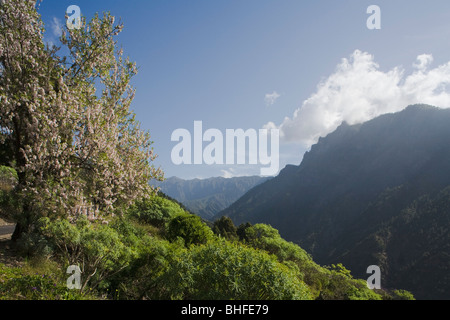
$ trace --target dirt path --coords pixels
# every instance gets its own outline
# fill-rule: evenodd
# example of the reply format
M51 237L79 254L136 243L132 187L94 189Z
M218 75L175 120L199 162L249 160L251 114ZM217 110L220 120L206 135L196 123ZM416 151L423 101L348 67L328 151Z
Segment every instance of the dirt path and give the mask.
M8 238L10 239L13 232L14 232L15 226L16 225L3 225L5 226L0 226L0 239Z
M0 240L9 239L10 239L13 232L14 232L15 224L9 223L5 221L2 219L0 219Z
M8 223L1 219L0 220L0 263L10 267L18 267L22 265L22 259L17 254L14 248L14 244L11 241L11 236L15 228L15 224Z

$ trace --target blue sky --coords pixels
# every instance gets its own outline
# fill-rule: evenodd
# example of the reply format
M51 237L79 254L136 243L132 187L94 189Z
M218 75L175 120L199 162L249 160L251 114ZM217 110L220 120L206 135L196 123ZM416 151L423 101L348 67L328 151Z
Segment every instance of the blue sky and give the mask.
M224 132L228 129L244 129L277 128L281 131L280 150L280 170L287 164L299 164L304 153L318 137L326 135L344 120L350 123L364 121L382 113L397 111L411 103L432 103L441 107L450 107L449 91L450 49L450 0L414 1L372 1L350 0L346 1L254 0L163 0L90 0L43 0L39 10L47 27L46 40L57 43L57 28L63 24L66 8L70 5L80 6L83 15L89 18L96 12L108 11L124 23L125 29L118 39L125 52L139 66L139 74L132 80L137 92L132 107L143 127L151 133L158 158L154 165L163 167L166 177L197 178L259 174L260 165L174 165L171 160L171 150L178 143L171 141L171 133L180 127L193 132L194 121L202 121L204 129L216 128ZM366 25L368 5L377 4L381 10L381 30L369 30Z

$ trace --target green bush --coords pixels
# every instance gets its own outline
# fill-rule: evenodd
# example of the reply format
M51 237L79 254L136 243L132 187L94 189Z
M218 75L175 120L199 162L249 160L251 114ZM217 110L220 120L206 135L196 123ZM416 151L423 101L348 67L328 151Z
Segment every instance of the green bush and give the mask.
M381 300L383 296L368 288L365 280L355 279L351 276L351 272L340 263L329 267L316 267L316 272L312 273L311 274L310 278L316 288L320 288L317 299L322 300Z
M268 253L276 255L280 262L288 261L292 261L300 264L312 260L308 253L299 246L291 242L284 240L280 235L278 230L266 224L256 224L246 228L245 233L246 243L255 248L267 251Z
M243 299L273 300L310 299L311 295L308 287L296 276L294 271L285 265L278 262L275 257L271 256L264 252L236 243L232 243L223 239L219 240L204 245L194 246L179 256L172 262L166 283L172 285L170 298L183 299L210 299L214 300Z
M20 210L20 206L17 198L15 195L15 187L17 183L17 172L13 168L5 166L0 166L0 217L9 220L14 220L17 216Z
M184 248L161 239L146 236L141 239L137 257L133 259L125 270L111 279L111 290L117 293L116 298L120 299L143 300L141 299L153 300L170 298L172 293L170 291L172 287L176 287L179 283L179 281L172 285L167 284L167 273L172 263Z
M74 225L65 219L51 220L43 217L40 221L42 225L41 229L45 237L53 246L62 259L65 265L79 265L82 272L82 292L88 287L88 283L91 289L95 289L105 280L118 273L127 267L130 262L137 254L135 246L137 240L132 233L120 233L112 226L96 223L89 223L86 218L80 217Z
M30 258L39 257L50 257L54 252L53 244L43 234L36 230L34 230L29 232L23 233L20 238L16 242L16 247L19 254L26 257Z
M12 168L7 166L0 166L0 190L4 190L9 191L14 188L14 187L17 183L18 179L17 171Z
M229 217L223 216L214 222L213 227L213 229L212 229L215 234L225 238L225 239L232 240L238 240L237 229L233 222Z
M136 218L139 222L153 225L159 228L165 227L168 222L177 215L184 214L185 212L178 204L170 200L160 196L156 196L151 198L144 198L137 201L129 208L128 213L130 216Z
M175 241L180 237L184 242L187 248L188 247L194 244L204 244L213 238L214 235L210 227L209 227L202 221L200 217L190 214L185 214L179 215L172 219L168 224L167 237L170 241Z
M392 299L395 300L415 300L415 299L412 293L408 291L404 290L394 290L392 294Z
M291 242L284 240L280 235L278 230L266 224L256 224L245 228L245 242L251 246L265 251L276 256L278 261L286 263L290 265L295 265L299 270L298 275L310 288L315 298L330 300L337 300L372 299L376 300L381 299L380 295L367 288L366 282L361 280L353 279L350 271L345 268L342 264L333 265L328 269L320 266L314 262L309 254L299 246Z

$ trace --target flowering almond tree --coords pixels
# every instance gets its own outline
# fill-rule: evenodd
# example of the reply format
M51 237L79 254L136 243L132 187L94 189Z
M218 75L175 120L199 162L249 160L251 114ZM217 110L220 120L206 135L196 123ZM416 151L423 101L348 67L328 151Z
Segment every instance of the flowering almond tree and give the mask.
M151 162L155 159L149 134L141 128L130 108L135 92L129 82L137 71L135 64L126 59L114 39L123 29L123 25L115 23L114 17L107 13L100 17L96 15L89 23L83 19L81 29L64 30L60 39L67 52L66 56L59 55L60 48L46 46L43 40L44 26L36 7L36 1L26 0L1 0L0 5L0 117L1 143L9 143L18 176L17 194L20 200L21 208L13 238L17 239L21 233L29 230L36 218L43 216L75 216L77 210L84 207L95 208L97 214L104 216L118 213L137 198L152 194L153 189L149 184L151 179L161 180L163 176L161 170L154 167Z

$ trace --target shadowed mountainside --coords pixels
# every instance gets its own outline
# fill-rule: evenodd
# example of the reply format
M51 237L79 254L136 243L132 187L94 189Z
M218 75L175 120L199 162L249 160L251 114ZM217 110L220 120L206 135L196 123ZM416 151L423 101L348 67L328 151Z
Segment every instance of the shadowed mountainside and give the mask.
M312 254L319 263L326 264L342 262L357 276L365 276L367 267L373 264L381 266L383 285L390 287L401 287L411 291L418 298L450 298L450 278L448 274L450 263L450 190L450 129L450 111L424 105L413 105L398 113L384 115L362 124L349 126L345 122L334 132L323 138L307 152L299 166L290 165L283 169L278 176L254 188L217 216L228 216L237 224L248 222L269 224L278 229L283 237L298 244Z

